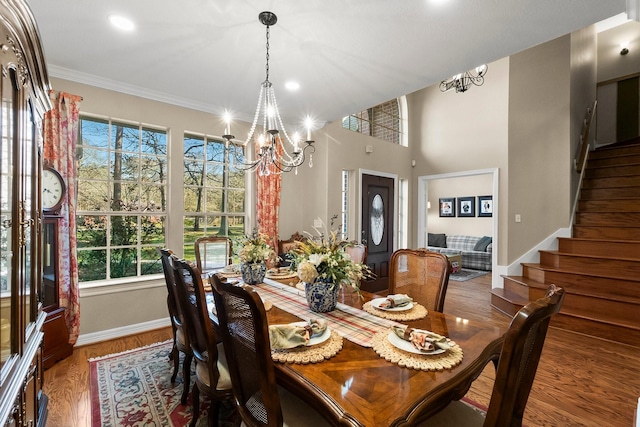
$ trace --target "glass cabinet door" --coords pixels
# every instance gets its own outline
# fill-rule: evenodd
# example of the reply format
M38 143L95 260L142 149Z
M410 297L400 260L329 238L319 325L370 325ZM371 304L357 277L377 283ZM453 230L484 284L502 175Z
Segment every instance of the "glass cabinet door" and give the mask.
M13 85L9 76L4 73L0 81L1 104L0 109L0 242L0 370L11 357L11 355L17 353L16 344L12 332L16 327L11 325L15 318L12 309L12 295L15 291L13 269L14 255L13 251L14 245L14 184L14 153L13 134L14 130Z

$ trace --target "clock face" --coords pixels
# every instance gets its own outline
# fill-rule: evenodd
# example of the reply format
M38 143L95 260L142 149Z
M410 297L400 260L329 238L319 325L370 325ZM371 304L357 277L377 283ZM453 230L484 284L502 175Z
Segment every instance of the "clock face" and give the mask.
M42 176L42 203L43 209L51 209L57 207L61 202L63 198L65 190L65 186L60 174L51 169L44 169Z

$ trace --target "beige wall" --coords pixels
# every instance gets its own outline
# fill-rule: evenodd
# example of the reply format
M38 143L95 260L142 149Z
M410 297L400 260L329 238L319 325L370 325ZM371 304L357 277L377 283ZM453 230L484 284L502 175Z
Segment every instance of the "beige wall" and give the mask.
M477 217L479 208L477 204L477 196L492 195L493 174L488 174L482 175L430 180L428 184L428 198L432 208L428 210L428 233L443 233L450 235L493 236L492 223L492 217ZM447 197L474 197L476 201L476 217L439 217L439 199ZM456 205L456 215L458 210Z
M506 201L495 206L501 213L507 210L508 168L508 126L509 80L510 67L508 57L489 64L484 86L472 87L465 93L441 92L437 84L408 95L410 132L409 141L416 164L413 173L413 179L417 181L418 177L431 175L448 174L473 170L498 168L499 172L499 200ZM500 223L498 253L498 264L506 264L507 252L507 229ZM414 237L417 233L418 226L417 209L417 188L413 188L411 192L412 211L411 228ZM429 221L429 232L432 225Z
M500 228L507 230L508 256L506 261L510 263L560 228L568 226L570 209L570 155L569 151L570 131L570 37L566 36L511 56L509 85L510 89L508 135L509 139L507 209L506 216L502 216ZM515 222L515 215L520 215L522 220L519 224Z
M597 82L603 82L618 79L624 76L636 74L640 72L640 22L633 21L624 24L602 32L597 35ZM628 55L620 55L620 43L625 40L630 42Z

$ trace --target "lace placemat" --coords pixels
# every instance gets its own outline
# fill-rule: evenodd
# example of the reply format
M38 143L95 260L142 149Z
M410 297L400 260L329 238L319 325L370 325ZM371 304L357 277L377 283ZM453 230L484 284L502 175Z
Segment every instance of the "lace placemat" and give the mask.
M414 303L413 307L409 310L403 311L388 311L379 309L371 305L371 302L366 302L363 306L363 310L369 313L382 318L398 321L409 321L422 319L427 316L428 312L425 307L418 303Z
M463 356L463 352L460 346L453 341L449 341L451 348L443 353L435 355L426 355L416 354L401 350L397 348L389 342L388 337L390 329L386 329L375 334L373 338L372 347L380 356L389 361L400 366L418 370L431 371L439 371L452 368L461 363Z
M308 347L299 347L291 349L282 350L276 349L272 349L271 355L274 362L304 364L313 363L317 363L334 356L343 348L343 338L331 329L331 334L329 339L322 343Z

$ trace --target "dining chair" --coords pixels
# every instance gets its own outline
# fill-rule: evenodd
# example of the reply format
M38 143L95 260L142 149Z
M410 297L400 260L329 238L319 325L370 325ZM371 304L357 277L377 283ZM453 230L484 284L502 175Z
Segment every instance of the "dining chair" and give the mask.
M274 363L272 359L267 320L263 302L257 293L249 286L222 282L214 273L210 278L213 290L216 310L229 368L235 398L240 416L245 426L254 427L306 426L312 427L330 425L320 414L296 396L276 384Z
M564 298L564 289L550 284L544 297L528 304L516 313L505 336L499 360L494 384L489 405L485 416L470 406L460 401L454 401L443 410L419 425L423 427L458 426L508 427L521 426L524 411L537 369L551 316L559 312Z
M183 308L184 313L194 359L196 363L195 374L195 383L192 390L193 418L190 426L195 426L198 420L200 412L200 393L206 394L212 400L208 415L209 425L217 425L222 400L233 398L231 383L224 352L215 332L210 318L203 284L200 271L192 262L179 259L173 254L172 259L179 297L179 301Z
M443 312L445 297L448 284L450 271L448 258L444 255L423 249L401 249L395 251L390 259L389 294L403 293L405 286L412 286L411 297L429 310Z
M173 333L173 345L170 357L174 364L174 370L171 379L171 383L175 382L179 368L180 356L180 352L184 353L183 368L183 392L181 398L181 403L186 404L190 387L191 367L193 356L190 345L190 341L186 329L183 312L178 297L178 292L176 288L176 282L171 257L174 253L170 249L162 248L158 248L161 258L164 275L168 293L167 302Z
M348 242L344 247L344 251L350 255L351 260L357 263L362 264L366 264L367 254L368 250L366 245L356 242Z
M202 272L206 272L222 268L228 265L232 264L233 250L232 240L230 238L221 236L205 236L197 239L194 244L196 263L198 269Z

